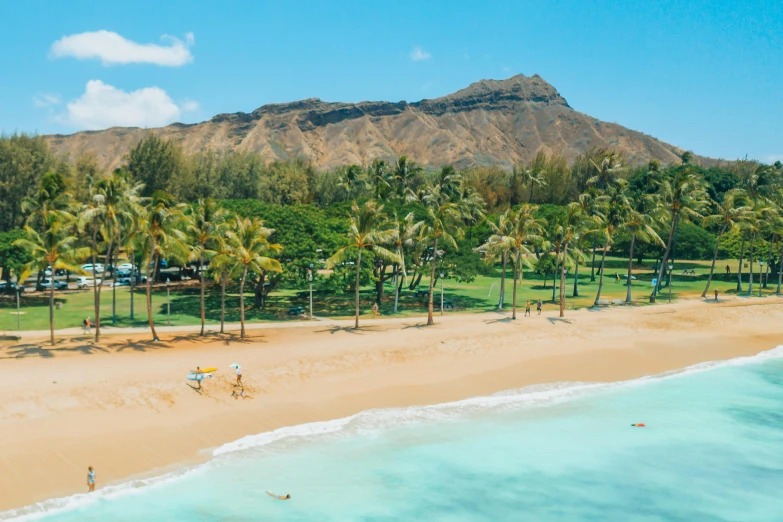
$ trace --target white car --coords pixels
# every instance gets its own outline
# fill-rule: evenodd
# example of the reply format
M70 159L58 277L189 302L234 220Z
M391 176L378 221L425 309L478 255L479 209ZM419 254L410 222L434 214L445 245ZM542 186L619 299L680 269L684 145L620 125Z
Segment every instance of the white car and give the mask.
M81 266L81 269L89 273L95 273L99 274L104 272L104 265L97 262L93 268L93 264L85 264Z
M117 268L118 271L130 271L135 268L133 264L131 263L124 263L120 265Z
M76 285L77 283L77 288L81 289L93 287L97 283L98 287L102 284L102 280L100 279L95 280L95 279L82 276L77 278Z

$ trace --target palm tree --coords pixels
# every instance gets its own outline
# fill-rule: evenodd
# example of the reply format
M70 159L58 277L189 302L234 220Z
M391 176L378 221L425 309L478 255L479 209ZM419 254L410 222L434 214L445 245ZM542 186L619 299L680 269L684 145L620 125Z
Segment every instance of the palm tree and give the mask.
M344 190L346 200L354 197L366 187L363 177L363 169L358 165L351 165L341 170L339 177L339 186Z
M502 263L501 277L498 306L496 310L501 311L503 308L505 297L505 283L507 268L508 255L512 248L512 242L507 238L510 238L514 224L515 212L511 209L507 209L500 217L497 225L490 221L487 222L492 232L486 243L477 248L486 253L487 257L493 261L500 259Z
M654 229L655 221L653 216L656 215L657 199L652 195L640 194L634 202L636 207L630 209L620 227L621 232L630 235L631 239L629 250L628 266L626 278L627 278L626 284L627 288L626 303L632 303L632 275L634 248L636 241L647 243L657 243L663 246L663 241Z
M714 272L721 237L726 233L734 231L738 229L740 223L744 223L749 218L750 207L747 206L747 196L743 189L732 189L725 194L723 203L713 201L714 213L704 218L701 225L706 228L713 227L717 227L718 231L715 248L707 283L701 296L703 299L707 295Z
M547 186L547 181L545 177L545 167L543 163L534 160L533 165L529 168L519 167L516 171L519 182L523 185L529 185L529 198L528 203L532 204L534 197L534 191L536 186L543 188ZM542 163L539 166L538 163Z
M371 251L380 258L397 263L401 262L396 254L386 249L384 245L392 243L396 232L394 223L390 222L387 216L383 214L383 205L378 205L375 201L371 200L360 206L355 202L353 203L348 236L348 245L341 248L327 260L327 266L331 268L347 262L356 250L355 311L355 329L359 329L360 277L362 251L366 250Z
M617 155L613 152L608 152L598 164L592 159L589 161L596 172L595 175L588 179L587 183L601 190L605 190L616 182L624 169L622 158Z
M371 183L374 189L374 196L376 200L380 200L385 192L390 186L389 181L390 176L388 170L388 166L384 160L376 159L370 167L369 172Z
M42 214L37 223L42 229L40 233L29 226L25 226L26 238L15 240L13 245L26 249L31 259L30 263L25 266L21 275L18 280L20 285L34 272L40 272L51 266L52 278L49 290L49 312L50 340L51 344L55 345L54 328L54 274L56 270L63 269L77 272L81 270L76 265L76 259L86 254L85 249L77 248L77 237L72 234L74 217L64 212L53 213Z
M154 276L161 260L169 253L183 254L186 249L183 242L184 235L179 228L183 221L184 205L176 204L172 196L162 191L154 191L138 220L139 232L142 240L143 262L147 265L146 302L148 322L154 341L159 341L155 328L152 310L152 299L151 292Z
M601 198L601 202L603 218L600 222L599 227L599 233L604 237L604 245L601 258L598 288L594 304L594 306L598 306L603 286L605 261L607 251L614 242L615 235L623 224L630 209L630 202L626 194L626 182L623 180L618 180L608 187L606 192Z
M461 224L464 214L459 204L448 200L445 194L442 194L439 187L428 187L420 201L427 209L420 230L419 238L422 243L432 248L429 288L428 311L428 325L434 325L433 312L433 293L435 281L435 274L438 255L438 247L445 245L458 250L456 239L463 235Z
M188 208L186 230L189 240L191 260L198 260L198 270L200 286L200 303L201 325L200 336L205 336L205 284L204 263L215 254L214 246L223 231L220 226L226 217L226 211L217 206L213 199L199 199L196 204Z
M219 224L215 234L215 240L214 255L211 260L210 267L213 273L216 282L220 284L221 290L221 304L220 333L224 334L225 318L225 304L226 288L230 275L230 271L235 261L232 248L231 242L226 239L227 232L234 226L237 220L236 216L227 217L221 224Z
M231 244L232 251L235 262L232 272L240 274L240 317L241 325L240 338L245 338L245 322L244 289L249 271L257 274L263 271L272 272L282 272L279 261L269 256L282 251L282 245L269 243L269 237L274 233L274 229L270 229L263 226L263 221L257 218L250 219L246 218L237 218L231 230L227 231L226 236Z
M578 202L583 213L588 216L601 217L600 201L601 191L593 187L588 187L579 197ZM595 282L595 261L597 246L597 234L594 233L590 235L592 242L591 281ZM578 296L578 289L575 285L574 297ZM577 274L576 276L578 280L578 262L576 268Z
M707 203L708 198L704 185L703 179L690 168L678 168L671 178L661 180L659 187L659 192L662 208L669 227L669 232L666 246L657 275L658 284L654 285L650 298L650 302L654 303L656 298L659 285L663 276L663 271L668 260L675 232L681 220L691 220L701 217L701 212Z
M395 211L393 221L397 224L397 228L393 236L393 243L395 254L398 256L399 262L394 264L395 297L394 304L394 313L398 312L399 293L407 276L405 261L405 249L413 246L413 243L422 225L422 222L415 222L415 217L413 212L409 213L403 220L399 220Z
M538 207L530 204L523 204L509 219L511 223L509 234L505 240L511 244L511 253L513 257L513 280L512 303L512 319L516 319L517 297L517 281L522 276L521 266L523 253L525 257L525 262L529 265L528 257L532 254L527 246L542 240L542 234L547 221L534 217Z
M572 202L567 206L566 213L560 225L562 230L563 260L561 269L559 295L560 312L559 316L564 318L566 305L565 288L569 244L577 242L583 236L590 233L596 222L583 213L580 203ZM578 259L575 257L575 263L578 264Z
M410 162L406 156L401 156L396 163L392 177L397 185L398 192L398 196L401 200L404 198L406 191L409 187L411 182L422 170L415 162L411 161Z

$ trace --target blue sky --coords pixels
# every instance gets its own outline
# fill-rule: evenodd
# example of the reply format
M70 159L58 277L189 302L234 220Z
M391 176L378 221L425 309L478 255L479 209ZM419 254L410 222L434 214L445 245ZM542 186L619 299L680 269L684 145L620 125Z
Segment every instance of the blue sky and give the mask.
M198 122L222 112L251 111L264 104L316 97L329 101L416 100L445 95L480 79L539 74L557 88L573 108L603 120L616 122L703 155L732 159L747 156L765 161L783 160L783 0L723 1L592 1L584 0L491 2L443 2L280 2L37 2L4 2L0 8L0 132L68 133L83 129L122 125L156 126L172 121Z

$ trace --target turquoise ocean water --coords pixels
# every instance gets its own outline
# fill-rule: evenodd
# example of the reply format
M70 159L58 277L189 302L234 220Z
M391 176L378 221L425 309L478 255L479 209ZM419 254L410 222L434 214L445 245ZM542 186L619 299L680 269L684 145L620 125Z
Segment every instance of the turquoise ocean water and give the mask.
M610 385L566 384L530 388L438 406L364 412L348 419L289 428L243 439L215 450L215 457L204 465L152 479L111 486L91 496L79 495L0 515L0 519L43 520L55 522L200 520L207 521L486 521L783 521L783 346L756 357L696 366L681 372ZM292 493L291 501L275 501L263 492ZM634 429L629 425L642 422L648 427Z

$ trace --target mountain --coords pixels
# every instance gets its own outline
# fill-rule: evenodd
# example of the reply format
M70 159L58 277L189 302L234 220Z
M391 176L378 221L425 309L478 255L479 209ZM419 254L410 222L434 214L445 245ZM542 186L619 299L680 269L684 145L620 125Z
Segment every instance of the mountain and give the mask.
M178 141L188 153L209 149L216 151L253 151L269 161L303 157L324 168L350 164L368 164L376 158L392 159L405 154L423 165L436 166L451 164L457 167L494 164L506 167L529 160L540 150L564 154L570 160L593 147L609 148L621 153L633 164L655 159L666 163L678 160L683 150L617 124L603 122L572 109L555 88L539 76L518 75L505 80L482 80L448 96L411 103L388 102L331 103L314 98L289 103L265 105L250 113L221 114L199 124L175 123L158 129L115 128L99 131L84 131L69 135L48 135L46 139L55 152L75 156L82 152L93 152L104 167L117 168L126 153L148 132Z

